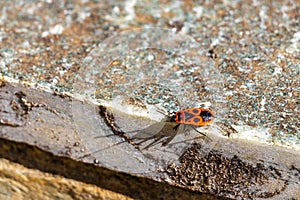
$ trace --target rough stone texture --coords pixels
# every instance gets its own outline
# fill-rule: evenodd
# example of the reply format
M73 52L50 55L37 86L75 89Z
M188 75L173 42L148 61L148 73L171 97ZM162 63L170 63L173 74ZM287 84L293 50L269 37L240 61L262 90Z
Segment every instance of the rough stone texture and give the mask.
M0 159L0 198L4 200L7 199L75 199L130 199L132 198L103 189L91 184L87 184L70 179L64 178L60 176L42 172L38 170L26 168L23 166L9 161L5 159Z
M200 144L194 144L180 157L180 165L170 165L167 170L172 180L176 181L176 184L185 186L193 190L198 190L235 197L240 196L251 199L262 198L264 199L269 198L286 199L284 198L296 197L300 194L297 188L299 187L299 168L295 168L295 166L288 164L289 168L283 167L286 162L282 160L280 167L266 162L267 159L250 164L249 160L259 159L260 154L255 158L249 159L246 161L235 153L232 157L213 150L203 157ZM275 149L269 150L265 149L265 153L272 151L276 151ZM299 159L294 162L297 166ZM288 153L279 153L279 154L288 155ZM254 145L253 148L261 149ZM298 154L289 156L300 156ZM242 153L244 157L247 153ZM275 156L270 153L270 157ZM279 163L277 159L274 163Z
M1 91L1 101L8 102L14 102L11 109L5 109L0 113L7 113L5 121L1 121L2 125L1 132L1 156L29 167L94 184L113 191L120 192L134 198L160 197L165 198L182 198L186 195L197 198L214 198L206 194L194 194L166 185L158 185L154 181L167 182L171 185L178 186L196 191L206 192L231 197L242 196L246 198L293 197L298 195L296 191L299 186L299 152L293 151L288 151L284 148L260 145L243 141L238 142L226 139L218 140L218 143L213 143L213 149L205 143L192 145L179 157L179 164L171 164L167 166L157 160L140 153L141 149L136 148L128 141L115 146L113 145L121 135L106 136L105 119L99 129L95 130L90 126L91 118L86 121L82 120L81 125L84 129L80 129L80 124L76 124L77 128L72 120L75 113L71 108L70 104L75 102L78 114L89 114L93 107L88 102L84 103L77 100L71 101L70 97L55 95L16 84L2 82ZM117 172L121 171L141 176L140 181L133 177ZM107 119L106 124L113 123L108 115L104 115L105 109L101 115ZM21 115L24 120L24 124L14 124ZM107 151L102 149L99 153L100 145L108 145ZM117 132L116 127L112 127L110 135ZM117 171L108 171L103 166ZM95 132L100 137L95 139ZM91 165L83 165L82 161ZM158 155L164 155L159 150ZM40 147L43 151L34 147ZM94 164L99 165L98 169ZM176 192L176 196L171 193Z
M203 198L208 199L224 199L210 194L187 191L183 189L166 184L161 183L161 172L155 170L150 174L145 174L137 176L124 166L138 168L145 172L150 163L143 164L141 161L139 166L132 162L129 155L140 152L128 143L124 143L119 148L117 153L124 156L119 158L114 151L103 152L95 158L96 153L87 151L93 149L98 150L102 143L89 134L95 135L95 133L101 134L105 129L105 127L95 130L89 128L90 119L81 122L83 127L86 127L84 133L78 134L73 121L72 121L74 113L70 107L70 104L76 102L77 110L81 111L80 106L85 112L94 108L91 104L78 101L79 100L70 101L69 97L56 95L16 84L9 83L1 81L1 101L6 102L17 102L4 108L16 107L19 114L14 114L13 109L9 109L1 110L1 115L7 113L5 120L1 121L0 138L0 155L1 157L21 164L29 168L37 169L41 171L60 175L68 178L95 185L102 188L119 193L124 194L130 197L140 199L155 199L159 198L166 199L184 199L188 198L195 199ZM25 120L24 124L15 124L16 119L19 119L20 114ZM110 146L109 150L113 149L113 141L101 141L106 143ZM28 183L31 187L37 184L35 180L29 179ZM98 199L102 194L96 194L92 193L90 198ZM11 195L18 195L25 196L20 189L20 194L17 192ZM114 165L115 161L125 163L122 165ZM73 186L71 182L68 186L71 191ZM108 198L115 199L114 193L110 193L113 195ZM19 185L26 184L21 179ZM52 184L60 184L59 179ZM10 193L9 188L2 193ZM19 169L16 167L12 166L13 171ZM158 168L159 166L152 161L154 166ZM5 177L5 171L0 175ZM42 191L43 186L39 184ZM125 154L119 151L124 151Z

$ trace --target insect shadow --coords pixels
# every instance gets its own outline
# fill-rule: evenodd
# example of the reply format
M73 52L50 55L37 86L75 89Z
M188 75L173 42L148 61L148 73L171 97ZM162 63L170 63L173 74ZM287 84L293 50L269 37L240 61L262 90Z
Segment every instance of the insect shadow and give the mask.
M136 145L143 149L148 149L156 145L161 144L162 147L175 145L179 143L185 143L191 141L193 141L199 138L207 137L205 134L199 131L192 126L191 125L179 124L172 122L157 122L143 129L136 131L133 132L137 133L130 138L135 142ZM201 135L197 137L194 137L189 139L181 140L183 141L172 142L174 138L180 134L189 134L190 131L196 131L197 133L201 133Z
M102 136L98 136L95 138L112 137L116 137L116 135L121 136L125 140L120 142L115 143L109 147L99 150L93 153L99 152L108 148L127 142L133 145L137 149L141 151L149 149L160 144L161 147L172 146L181 143L193 142L197 139L202 139L205 137L209 138L203 133L201 131L199 136L183 140L172 142L175 137L180 134L189 134L190 131L195 131L198 133L200 132L192 126L183 124L179 124L172 122L161 121L163 122L157 122L142 129L130 131L123 132L122 130L118 130L118 134L113 134Z
M122 138L122 141L114 143L108 146L89 153L83 157L90 155L95 154L126 142L132 145L138 150L142 152L154 148L157 150L164 147L164 151L168 151L172 152L171 146L183 144L181 146L187 143L191 143L198 139L208 138L205 134L197 130L194 126L185 124L179 124L176 122L164 121L156 122L141 129L129 131L128 130L124 131L121 127L119 127L114 118L114 115L104 107L100 107L100 114L103 118L107 126L109 126L113 133L112 134L97 136L93 138L94 140L103 138L114 137L118 137ZM197 136L176 140L175 137L182 134L187 136L191 131L195 131L201 134L197 134Z

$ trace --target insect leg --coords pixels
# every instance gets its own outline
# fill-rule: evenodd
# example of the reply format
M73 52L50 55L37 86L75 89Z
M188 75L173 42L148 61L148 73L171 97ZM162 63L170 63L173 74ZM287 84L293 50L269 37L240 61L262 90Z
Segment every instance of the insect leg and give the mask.
M205 136L207 135L199 131L192 125L189 126L191 127L197 132L204 136Z
M173 139L176 135L174 133L174 135L168 138L164 141L163 140L162 146L165 146L169 144Z
M177 130L180 125L181 124L178 124L172 128L175 130Z

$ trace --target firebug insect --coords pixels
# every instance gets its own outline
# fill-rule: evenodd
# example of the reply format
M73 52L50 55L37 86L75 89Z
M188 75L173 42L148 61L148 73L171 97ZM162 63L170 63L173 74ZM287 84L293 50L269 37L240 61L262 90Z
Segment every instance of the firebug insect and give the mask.
M177 112L171 117L170 121L172 122L176 122L182 124L188 124L200 127L201 126L203 126L211 124L214 116L211 110L203 108L188 108L190 109L181 110Z
M182 110L175 112L168 112L164 110L158 108L156 111L166 116L165 120L159 122L153 123L153 124L142 129L130 131L126 131L127 134L136 133L136 134L129 137L125 136L125 132L121 134L124 139L131 144L140 149L140 145L143 145L142 149L147 149L161 142L163 147L170 143L177 134L178 129L181 124L185 131L186 126L193 128L196 132L202 134L200 135L207 136L195 128L200 127L210 125L215 117L212 111L208 109L204 108L190 108ZM114 124L112 128L117 128ZM106 119L109 115L105 115ZM151 141L148 144L147 141ZM177 124L174 126L172 125ZM124 141L120 142L123 143ZM106 112L106 110L103 111Z
M205 135L205 134L197 130L195 127L199 127L209 125L212 123L214 116L213 112L211 110L203 108L189 108L187 109L178 111L171 114L169 121L179 123L173 128L176 129L182 124L191 126L195 131L203 135Z

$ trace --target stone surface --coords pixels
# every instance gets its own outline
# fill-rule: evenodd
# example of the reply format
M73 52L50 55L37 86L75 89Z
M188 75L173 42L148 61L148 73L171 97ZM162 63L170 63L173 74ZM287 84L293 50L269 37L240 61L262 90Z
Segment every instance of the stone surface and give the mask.
M215 199L214 195L188 191L172 186L172 184L162 184L162 178L164 173L159 170L161 163L150 159L145 156L138 150L128 143L124 143L118 147L117 151L113 148L114 142L120 138L119 136L110 137L105 135L109 129L112 136L113 132L104 123L99 127L90 126L90 118L77 124L73 121L73 115L77 113L72 110L70 104L76 102L76 111L85 110L79 114L86 115L96 107L87 102L83 102L75 99L71 101L70 97L60 95L56 95L17 84L7 83L2 80L1 91L1 102L17 102L4 108L16 107L24 119L24 124L15 124L15 118L20 116L7 112L10 109L1 110L1 114L9 113L9 115L5 115L5 121L1 121L0 138L0 154L2 158L8 159L21 164L26 167L36 169L94 185L114 192L121 193L133 198L143 199L154 198L170 198L177 199L188 198L197 199L201 198L210 199ZM100 153L97 151L101 145L106 145L108 150ZM104 137L102 141L95 138L95 135L101 136L102 133ZM28 184L38 184L31 178ZM140 159L131 156L135 154L141 155ZM151 173L144 173L152 167ZM148 162L144 163L141 159L148 159ZM21 179L19 185L26 184ZM102 195L101 194L98 196L90 196L96 199ZM81 127L85 127L84 131L80 133ZM115 198L114 193L110 193L113 195L108 198ZM67 187L73 188L72 182ZM11 170L18 170L15 166ZM26 195L17 193L12 195ZM98 119L101 123L100 113ZM5 172L0 175L5 177ZM116 162L122 164L116 165ZM21 106L15 106L17 104Z
M38 170L34 169L25 168L24 166L11 162L5 159L0 159L0 198L4 200L7 199L130 199L132 198L103 189L91 184L87 184L70 179L64 178L60 176L42 172Z
M299 186L299 152L285 149L281 147L265 146L251 142L211 138L212 142L207 141L187 146L181 154L172 146L146 150L138 148L129 141L120 140L122 136L114 134L116 126L109 128L111 117L105 108L100 108L96 127L92 125L91 118L93 112L96 107L87 102L76 100L71 97L55 95L16 84L2 82L1 93L1 101L14 103L9 105L16 109L20 114L8 115L1 127L1 156L19 162L24 165L71 178L93 184L134 197L148 196L148 193L142 192L144 187L151 187L154 191L173 190L177 189L155 189L150 186L157 181L166 183L197 191L212 193L231 197L244 196L250 198L285 197L293 197L298 195L296 191ZM137 182L124 177L120 177L110 183L106 181L106 177L114 176L120 172L124 172L148 179L145 183ZM120 184L121 179L126 179L126 182L130 181L129 188L116 186ZM15 125L14 122L15 118L19 119L19 115L24 118L24 123ZM50 152L52 156L45 156L46 152L36 149L31 150L35 145L45 151ZM80 123L72 120L76 114L81 115ZM101 172L102 167L115 170L110 172ZM76 162L90 163L91 165L83 167ZM188 194L182 191L178 193L178 198ZM139 195L131 193L136 183L138 188L134 189ZM94 171L94 165L99 165L99 172ZM71 158L72 160L66 162L63 157ZM90 180L90 175L95 176L96 180ZM171 193L165 193L160 195L166 197ZM0 113L9 113L7 108ZM98 174L98 178L92 173L102 173L102 175ZM255 195L250 191L256 190ZM71 107L76 105L75 111ZM69 169L68 165L75 165ZM91 174L85 175L88 170ZM161 149L170 150L165 152ZM150 184L150 180L155 182Z

